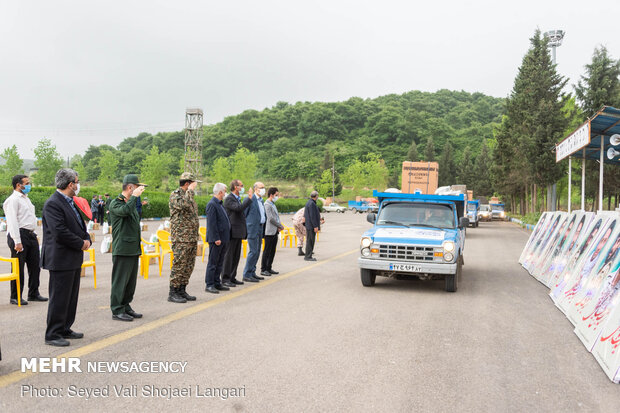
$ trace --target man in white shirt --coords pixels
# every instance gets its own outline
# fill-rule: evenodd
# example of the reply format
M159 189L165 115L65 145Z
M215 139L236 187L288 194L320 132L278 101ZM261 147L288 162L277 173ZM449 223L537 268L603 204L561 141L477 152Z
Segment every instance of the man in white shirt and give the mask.
M28 301L49 301L39 294L40 276L40 256L38 239L35 231L37 224L34 206L27 196L31 188L29 176L23 175L15 175L12 179L13 192L10 197L5 200L3 207L7 222L7 242L11 252L11 257L19 259L20 288L23 292L24 282L24 266L27 265L29 277L28 282ZM11 281L11 290L10 303L17 306L17 287L15 281ZM25 305L29 303L22 298L21 304Z

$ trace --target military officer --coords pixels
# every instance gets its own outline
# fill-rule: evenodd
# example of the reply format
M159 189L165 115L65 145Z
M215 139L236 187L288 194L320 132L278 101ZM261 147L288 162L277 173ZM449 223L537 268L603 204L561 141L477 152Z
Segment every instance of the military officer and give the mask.
M171 241L173 254L173 260L170 281L169 301L177 303L184 303L188 301L195 301L197 297L187 294L186 288L192 273L194 269L197 249L197 241L199 237L199 224L197 204L194 199L196 186L200 181L192 173L184 172L181 176L179 182L179 188L172 192L169 199Z
M125 321L131 321L135 318L141 318L142 314L136 313L130 306L135 291L139 262L139 257L141 253L141 241L140 218L136 206L136 200L143 192L147 185L139 182L137 175L129 174L124 177L122 187L122 193L110 203L109 214L113 237L112 250L112 259L113 263L110 305L114 320Z

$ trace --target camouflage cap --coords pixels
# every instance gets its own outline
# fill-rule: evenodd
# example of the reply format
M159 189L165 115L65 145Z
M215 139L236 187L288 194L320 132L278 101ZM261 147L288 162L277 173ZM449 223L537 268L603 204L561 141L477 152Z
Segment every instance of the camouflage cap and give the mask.
M197 179L195 175L189 172L185 172L180 176L180 180L188 180L193 182L197 182L201 183L202 181Z

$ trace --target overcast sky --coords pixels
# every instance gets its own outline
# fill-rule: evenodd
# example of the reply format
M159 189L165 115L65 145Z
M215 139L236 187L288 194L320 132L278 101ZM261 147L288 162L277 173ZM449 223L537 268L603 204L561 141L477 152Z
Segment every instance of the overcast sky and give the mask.
M0 150L15 143L23 157L32 158L34 145L42 136L52 139L63 157L84 152L89 145L109 144L115 146L125 138L143 132L183 130L185 108L198 106L204 110L206 123L214 123L249 108L261 110L280 101L343 101L354 95L365 98L413 90L434 91L444 88L504 97L509 94L519 65L536 28L543 30L562 29L566 31L564 42L557 52L558 70L575 84L597 45L604 44L614 58L620 57L620 37L611 16L619 16L620 2L606 2L602 11L594 9L582 0L505 2L501 1L278 1L267 0L239 1L58 1L0 0Z

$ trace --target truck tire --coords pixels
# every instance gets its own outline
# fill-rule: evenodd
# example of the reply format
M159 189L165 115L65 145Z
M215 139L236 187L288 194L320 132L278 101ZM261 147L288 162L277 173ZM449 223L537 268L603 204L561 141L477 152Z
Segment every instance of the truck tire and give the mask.
M457 262L457 270L455 274L451 274L446 276L445 281L445 288L447 292L456 292L457 290L458 279L459 279L461 275L462 265L460 258Z
M363 286L368 287L373 286L375 283L376 278L376 274L374 274L372 270L368 269L363 269L363 268L360 270L361 274L361 279Z
M476 229L479 225L479 222L478 221L475 223L475 224Z

